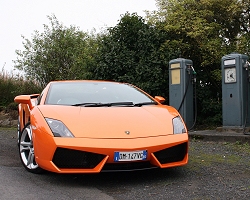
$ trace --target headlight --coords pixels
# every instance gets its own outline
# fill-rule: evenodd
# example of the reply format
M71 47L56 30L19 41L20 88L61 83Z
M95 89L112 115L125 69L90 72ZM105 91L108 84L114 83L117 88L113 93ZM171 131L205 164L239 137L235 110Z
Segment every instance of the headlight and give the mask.
M173 118L173 126L174 134L180 134L185 133L187 132L185 126L180 117L181 116L176 116L178 117Z
M45 118L52 132L55 137L74 137L73 135L69 130L61 121L48 118Z

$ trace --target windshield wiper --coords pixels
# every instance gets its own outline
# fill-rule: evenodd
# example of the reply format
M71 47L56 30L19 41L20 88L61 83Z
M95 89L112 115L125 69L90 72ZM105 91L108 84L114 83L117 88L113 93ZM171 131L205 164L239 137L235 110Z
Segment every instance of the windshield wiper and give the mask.
M89 106L94 105L95 105L99 103L79 103L77 104L73 104L70 106L86 106L91 105Z
M152 101L153 102L147 102L135 103L135 104L132 102L121 102L105 103L84 103L74 104L71 106L76 106L93 107L106 107L119 106L123 106L140 107L144 105L157 105L157 103Z
M132 106L134 105L133 102L115 102L111 103L85 103L75 104L71 106L77 106L92 107L104 107L119 106Z
M140 107L144 105L157 105L157 102L152 102L154 101L150 102L143 102L134 104L134 106L136 106Z

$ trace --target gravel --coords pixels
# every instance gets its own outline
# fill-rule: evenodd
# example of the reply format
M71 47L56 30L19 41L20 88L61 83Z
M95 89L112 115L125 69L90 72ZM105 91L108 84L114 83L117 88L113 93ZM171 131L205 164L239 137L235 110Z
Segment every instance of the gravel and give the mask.
M94 177L93 181L91 180L89 184L95 184L97 188L103 191L116 199L186 199L250 199L250 147L248 144L207 142L203 141L191 140L190 143L189 158L189 162L186 166L168 169L151 170L147 171L123 173L104 174Z
M155 199L191 199L195 200L204 199L250 199L250 148L249 144L221 142L211 142L195 139L191 139L189 149L189 163L185 166L167 169L161 169L142 171L93 174L82 175L78 174L63 175L59 174L48 173L35 177L41 181L44 179L51 179L58 183L68 185L69 189L75 187L84 189L94 187L113 198L118 200L131 200L144 199L148 200ZM16 130L4 130L0 129L0 166L11 166L22 167L17 153L16 138Z

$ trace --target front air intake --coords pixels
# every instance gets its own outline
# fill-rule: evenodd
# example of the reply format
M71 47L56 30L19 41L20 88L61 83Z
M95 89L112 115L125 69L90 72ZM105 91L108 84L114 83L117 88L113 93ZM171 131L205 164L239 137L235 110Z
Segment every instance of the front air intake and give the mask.
M82 151L75 150L63 148L57 148L54 155L52 162L59 168L80 169L78 168L85 169L92 169L96 167L105 157L105 155L93 153Z
M155 156L161 164L165 164L170 163L182 161L185 157L187 153L187 146L188 146L187 142L185 143L184 143L164 149L154 153Z
M149 161L141 161L139 162L135 162L119 163L106 163L103 168L102 170L103 172L108 171L131 171L142 170L156 168L158 167L152 165Z

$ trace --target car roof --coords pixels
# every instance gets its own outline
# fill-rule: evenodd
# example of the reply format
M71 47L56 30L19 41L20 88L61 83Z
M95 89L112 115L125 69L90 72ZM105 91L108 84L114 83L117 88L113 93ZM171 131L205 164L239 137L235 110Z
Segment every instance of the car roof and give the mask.
M125 84L121 82L120 82L105 80L60 80L56 81L52 81L49 83L58 83L73 82L90 82L105 83L120 83Z

